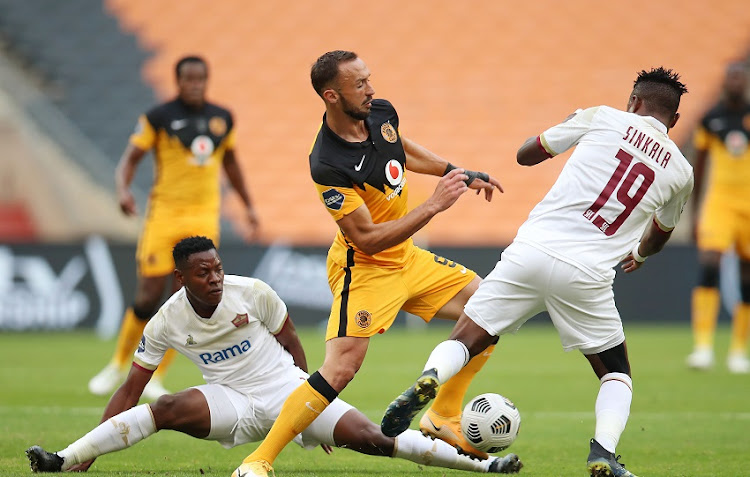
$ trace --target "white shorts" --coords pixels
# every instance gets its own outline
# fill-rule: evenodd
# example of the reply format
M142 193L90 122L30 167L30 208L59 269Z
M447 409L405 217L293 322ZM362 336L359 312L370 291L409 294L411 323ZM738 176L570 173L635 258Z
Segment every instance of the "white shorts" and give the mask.
M308 374L297 368L293 368L284 383L275 383L264 390L260 390L251 396L237 391L230 387L218 384L206 384L194 387L202 392L208 403L211 419L211 430L206 439L216 441L226 448L231 448L242 444L261 441L267 434L280 412L283 404L289 394L307 379ZM305 448L312 448L324 444L335 446L333 435L335 427L340 418L353 407L349 404L337 398L317 417L305 431L295 437L294 442Z
M513 242L503 253L495 268L481 283L478 289L465 305L465 312L472 320L489 333L496 336L517 331L528 319L543 311L548 311L565 350L579 349L585 354L595 354L621 344L625 339L620 317L615 305L611 281L597 279L568 263L555 258L526 243Z

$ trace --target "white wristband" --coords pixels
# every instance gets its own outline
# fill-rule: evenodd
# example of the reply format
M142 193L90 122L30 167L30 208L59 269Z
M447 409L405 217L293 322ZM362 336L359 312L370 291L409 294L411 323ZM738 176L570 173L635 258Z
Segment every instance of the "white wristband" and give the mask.
M632 251L632 255L635 261L642 263L647 259L647 257L641 256L638 251L640 246L641 242L638 242Z

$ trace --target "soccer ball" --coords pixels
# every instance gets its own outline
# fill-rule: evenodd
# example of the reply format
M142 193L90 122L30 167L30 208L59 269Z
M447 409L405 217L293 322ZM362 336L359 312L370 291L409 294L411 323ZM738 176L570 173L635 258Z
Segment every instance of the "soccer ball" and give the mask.
M476 449L489 453L499 452L509 447L517 437L521 421L520 413L511 400L501 395L492 393L486 393L475 397L465 405L461 419L461 425L462 431L467 440L472 443Z

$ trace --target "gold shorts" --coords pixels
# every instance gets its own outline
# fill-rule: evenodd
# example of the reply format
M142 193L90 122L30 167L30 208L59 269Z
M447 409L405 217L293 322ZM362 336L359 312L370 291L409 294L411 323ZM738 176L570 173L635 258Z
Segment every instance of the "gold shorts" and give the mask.
M192 236L204 236L211 239L218 248L219 244L219 220L217 214L202 214L198 215L186 214L167 216L163 214L159 216L152 216L146 219L138 244L136 252L136 259L139 275L145 277L165 276L171 274L175 267L172 255L173 248L180 240Z
M709 194L706 198L701 211L697 237L697 245L700 250L716 251L722 253L727 251L734 245L739 257L745 260L750 260L750 206L746 203L720 194Z
M429 322L440 309L474 279L476 273L459 264L414 246L401 268L386 268L364 263L356 263L343 267L329 259L327 264L329 285L334 298L326 333L326 340L336 337L350 336L357 337L369 337L385 331L391 326L401 309L416 315Z

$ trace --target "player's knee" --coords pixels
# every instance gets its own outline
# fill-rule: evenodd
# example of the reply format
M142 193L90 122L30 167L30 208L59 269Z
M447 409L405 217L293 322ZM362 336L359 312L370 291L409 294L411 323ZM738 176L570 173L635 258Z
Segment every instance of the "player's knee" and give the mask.
M702 263L699 278L699 286L704 287L710 288L714 288L718 287L719 283L719 265L712 263L708 263L703 265Z
M602 352L598 353L600 359L606 370L606 373L621 373L629 376L631 372L630 366L624 342L621 344Z
M747 304L750 303L750 277L746 280L745 281L744 276L740 286L741 292L741 298L742 302Z
M320 369L329 377L325 379L329 385L334 389L341 391L353 380L359 368L352 363L336 362L335 364L327 363Z
M182 413L180 410L179 400L175 395L169 394L160 396L156 401L150 404L151 409L155 424L157 429L172 429L178 424L177 420Z

